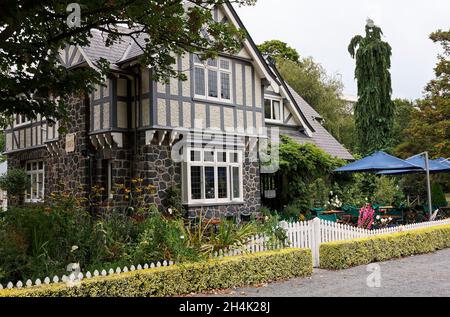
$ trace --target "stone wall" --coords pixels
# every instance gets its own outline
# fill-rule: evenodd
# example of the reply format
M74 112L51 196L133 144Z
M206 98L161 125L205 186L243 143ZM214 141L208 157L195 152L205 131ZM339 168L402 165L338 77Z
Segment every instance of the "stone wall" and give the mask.
M122 184L129 188L132 178L143 178L143 186L152 185L156 187L156 194L145 197L146 204L153 204L164 211L167 206L165 202L167 189L176 186L181 187L182 175L181 163L175 163L171 157L171 149L167 140L161 145L157 144L156 140L150 145L145 145L145 131L138 132L135 140L133 130L124 135L124 148L103 149L95 151L92 147L88 134L89 124L89 110L83 99L70 98L69 119L66 126L67 132L75 134L75 152L51 156L46 147L8 154L9 168L19 167L24 169L26 160L43 160L45 164L45 196L62 189L71 191L81 197L87 197L91 186L96 185L106 186L107 181L106 177L105 162L110 160L112 164L112 187L118 184ZM246 152L243 173L243 191L245 203L203 207L188 207L188 216L194 216L202 213L209 217L224 217L233 215L258 213L261 205L259 164L250 161ZM126 206L130 203L124 199L124 195L116 192L111 200L105 193L100 206L102 210ZM56 143L56 148L65 150L65 134ZM95 155L90 159L85 153L90 152ZM89 168L92 163L92 172ZM90 177L92 173L92 184Z
M25 168L26 161L33 160L44 160L45 186L45 196L62 189L71 191L80 196L86 197L86 186L81 189L80 185L88 185L89 175L89 160L83 153L87 150L89 143L87 136L88 123L86 105L84 100L74 97L70 97L68 103L69 116L65 126L68 133L75 133L75 151L72 153L65 153L58 155L51 156L47 148L43 147L26 151L22 151L8 154L8 168ZM65 150L65 137L62 135L56 143L56 149Z
M172 187L181 186L181 163L175 163L171 158L171 149L168 143L166 142L161 145L153 143L150 145L145 145L145 133L141 133L138 138L139 142L137 153L134 162L136 177L144 179L144 185L151 185L155 186L155 195L147 197L147 203L154 204L160 209L165 209L166 190Z

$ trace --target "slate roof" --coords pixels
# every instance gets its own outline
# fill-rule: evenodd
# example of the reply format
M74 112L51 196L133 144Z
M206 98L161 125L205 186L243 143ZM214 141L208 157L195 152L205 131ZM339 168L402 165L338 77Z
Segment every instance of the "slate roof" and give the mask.
M110 46L106 46L107 34L98 30L92 29L91 34L90 45L82 48L92 63L96 64L101 58L105 59L111 64L111 68L117 70L121 69L116 65L122 58L133 40L130 38L125 36ZM130 29L122 27L118 27L119 31L123 33L130 31Z
M313 127L312 138L300 132L287 129L284 130L280 133L286 134L301 143L312 142L332 156L347 160L354 160L354 159L350 152L329 133L321 123L322 118L320 114L301 97L291 86L287 85L300 110L305 116L309 124Z
M313 128L312 137L307 136L301 132L286 128L281 128L283 134L290 136L301 143L312 142L334 157L338 157L347 160L354 160L353 156L325 129L321 123L322 118L320 114L303 99L293 88L286 84L286 85L301 113L306 119L308 124ZM105 43L107 36L108 35L98 30L91 30L92 37L89 46L83 47L83 50L92 63L98 62L100 58L104 58L110 62L111 70L122 71L120 65L125 62L139 57L143 52L139 45L144 47L146 36L140 36L136 39L139 44L129 37L124 37L108 48ZM132 30L125 27L118 27L120 32L125 33ZM261 57L272 72L272 74L274 69L270 68L270 64ZM275 77L281 77L277 71Z

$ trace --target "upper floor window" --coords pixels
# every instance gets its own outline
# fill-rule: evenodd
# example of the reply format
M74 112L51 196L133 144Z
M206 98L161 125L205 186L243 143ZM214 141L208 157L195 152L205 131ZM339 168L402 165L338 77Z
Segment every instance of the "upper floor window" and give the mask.
M31 122L26 116L22 115L16 115L15 126L18 126L27 124Z
M283 114L282 103L280 99L272 98L267 98L266 96L265 101L265 118L267 121L282 122Z
M34 202L42 202L44 199L44 163L41 161L28 161L26 164L26 172L28 180L28 187L25 194L25 201L29 203Z
M227 102L231 102L231 80L232 76L231 65L231 61L223 58L214 59L210 59L206 61L201 61L196 54L194 56L194 74L195 96L201 98Z

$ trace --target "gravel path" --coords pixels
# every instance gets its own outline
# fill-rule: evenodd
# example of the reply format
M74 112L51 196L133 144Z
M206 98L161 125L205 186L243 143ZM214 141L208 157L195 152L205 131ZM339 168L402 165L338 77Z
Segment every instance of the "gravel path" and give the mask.
M367 271L367 267L363 266L337 272L321 270L316 270L311 278L295 279L289 281L271 284L256 288L247 288L224 291L212 296L248 297L342 297L346 296L357 297L410 297L415 296L426 297L441 296L450 297L450 249L433 254L424 255L386 262L379 264L381 269L381 288L371 288L367 286L367 278L371 273Z

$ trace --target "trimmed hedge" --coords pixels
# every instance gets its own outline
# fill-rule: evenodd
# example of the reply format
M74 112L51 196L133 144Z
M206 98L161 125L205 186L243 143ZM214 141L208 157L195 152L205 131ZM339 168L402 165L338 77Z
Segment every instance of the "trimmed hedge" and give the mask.
M356 266L365 265L376 262L380 262L403 257L421 254L430 253L450 247L450 225L446 225L432 228L421 229L399 233L349 241L345 241L329 243L325 243L320 246L320 267L324 269L329 269L334 270L345 269Z
M279 251L274 251L226 258L219 260L213 260L206 262L196 263L123 273L122 274L83 280L79 286L69 288L65 283L47 285L29 288L5 290L0 291L0 297L143 297L172 296L203 292L216 289L223 289L298 277L311 276L313 269L311 251L306 249L288 249Z

